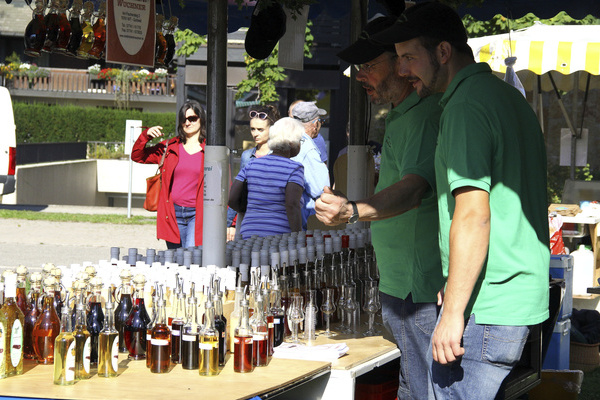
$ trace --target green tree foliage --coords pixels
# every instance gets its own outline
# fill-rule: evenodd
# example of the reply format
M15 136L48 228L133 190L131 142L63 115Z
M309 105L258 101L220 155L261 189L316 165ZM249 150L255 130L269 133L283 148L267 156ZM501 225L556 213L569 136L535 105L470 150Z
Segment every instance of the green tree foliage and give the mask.
M144 126L154 126L159 125L163 127L166 134L175 133L176 117L175 112L165 113L147 113L135 110L123 110L65 105L58 106L42 104L30 104L14 101L13 106L16 129L17 143L77 142L90 141L124 141L126 119L141 120Z
M188 57L195 53L201 45L207 44L206 36L202 36L195 33L189 29L179 30L174 33L174 37L176 42L180 43L180 48L177 49L176 54L179 56L183 56Z

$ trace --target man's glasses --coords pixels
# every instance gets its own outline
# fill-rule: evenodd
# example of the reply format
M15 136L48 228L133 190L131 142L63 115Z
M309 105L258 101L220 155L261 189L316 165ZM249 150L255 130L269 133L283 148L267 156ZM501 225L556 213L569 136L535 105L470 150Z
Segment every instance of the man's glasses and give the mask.
M370 64L365 63L363 64L354 64L354 68L359 72L364 71L362 72L369 73L370 73L375 65L377 65L386 61L386 59L385 59L378 62ZM395 55L390 58L395 58L398 56L396 55Z
M324 118L319 118L315 120L314 119L314 123L321 122L319 123L324 124L325 120Z
M194 123L199 120L199 117L195 115L191 116L189 116L185 118L185 120L191 123Z
M249 112L250 119L257 118L264 120L268 119L268 114L265 112L260 112L252 110L252 111Z

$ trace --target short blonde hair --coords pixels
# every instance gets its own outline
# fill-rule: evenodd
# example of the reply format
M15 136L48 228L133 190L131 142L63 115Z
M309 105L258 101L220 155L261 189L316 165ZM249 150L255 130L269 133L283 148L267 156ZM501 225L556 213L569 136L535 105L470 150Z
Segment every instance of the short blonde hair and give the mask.
M299 145L303 134L305 131L303 124L298 120L288 117L284 117L277 121L270 127L268 144L270 151L287 151L291 149L292 145Z

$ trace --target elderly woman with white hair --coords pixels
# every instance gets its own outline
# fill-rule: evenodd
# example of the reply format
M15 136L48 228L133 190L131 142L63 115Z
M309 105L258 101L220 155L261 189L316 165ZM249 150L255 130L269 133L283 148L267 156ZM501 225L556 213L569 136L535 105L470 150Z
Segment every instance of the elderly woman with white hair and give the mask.
M263 237L277 234L301 231L301 196L304 189L304 167L299 163L289 159L299 153L304 126L300 121L287 117L279 120L272 125L269 132L268 146L272 153L257 159L247 165L240 171L231 187L229 197L229 207L239 212L243 210L243 203L247 204L241 229L242 238L247 239L254 235ZM247 182L247 203L244 198L244 182Z

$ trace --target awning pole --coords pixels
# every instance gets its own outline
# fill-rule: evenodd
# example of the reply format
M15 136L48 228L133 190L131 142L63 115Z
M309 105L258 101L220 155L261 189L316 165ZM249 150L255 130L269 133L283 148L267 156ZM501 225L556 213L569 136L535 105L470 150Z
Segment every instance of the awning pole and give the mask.
M569 116L563 102L554 80L550 71L548 74L549 77L558 101L559 106L570 130L572 135L571 148L571 164L570 179L573 180L575 179L575 170L576 148L576 141L577 137L576 135L576 131L570 117Z

